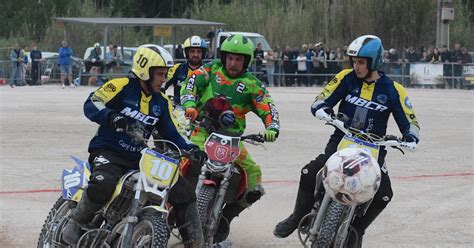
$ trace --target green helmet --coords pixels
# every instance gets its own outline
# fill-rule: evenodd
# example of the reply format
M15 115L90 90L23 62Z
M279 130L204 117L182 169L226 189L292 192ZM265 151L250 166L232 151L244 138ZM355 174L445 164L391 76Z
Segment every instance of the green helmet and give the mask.
M250 39L240 34L235 34L237 35L232 35L225 40L221 45L220 51L221 55L221 61L225 67L226 53L240 54L245 56L244 70L248 68L251 64L253 60L254 46Z

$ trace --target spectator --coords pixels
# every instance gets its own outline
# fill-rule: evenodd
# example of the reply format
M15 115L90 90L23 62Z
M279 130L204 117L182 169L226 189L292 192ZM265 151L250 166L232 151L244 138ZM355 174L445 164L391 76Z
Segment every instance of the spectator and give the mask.
M184 50L181 44L179 44L176 49L175 52L175 59L180 60L184 60L185 58L184 54ZM176 61L179 62L183 62L181 61Z
M429 46L427 50L427 55L428 61L430 61L433 59L434 53L434 49L436 49L432 46Z
M401 60L398 52L395 48L391 48L390 50L389 48L389 53L387 58L389 63L389 68L391 68L391 72L394 76L395 79L399 82L401 82L401 78L397 77L400 76L402 74L401 71L401 63L400 65Z
M105 68L102 50L101 49L100 43L95 43L94 45L94 49L90 52L89 56L85 63L86 71L88 71L89 72L93 66L100 68L100 74L103 74L104 68Z
M256 75L261 81L261 77L260 73L262 69L264 55L264 51L262 49L262 44L260 43L258 43L255 50L254 51L255 68Z
M107 52L106 61L106 70L107 72L111 71L112 74L113 72L113 68L115 67L119 67L122 60L122 56L120 52L118 52L118 47L115 43L114 45L110 44L109 47L109 51Z
M430 59L428 57L428 53L427 51L423 51L421 57L419 61L422 62L430 62Z
M306 63L306 73L309 74L311 74L313 70L313 64L312 60L314 56L314 53L312 48L311 45L306 46L304 43L303 48L304 53L305 51ZM308 85L311 85L313 80L312 76L310 75L309 75L306 77L306 81Z
M19 44L15 44L13 49L10 53L10 57L12 69L11 79L10 81L10 85L13 89L16 86L22 86L21 80L22 66L23 58L24 56L20 48Z
M430 63L438 63L442 62L440 53L439 52L438 48L434 48L433 51L433 53L431 57Z
M281 66L281 61L282 53L279 45L277 45L273 51L273 54L275 66L275 74L278 74L283 72ZM280 86L282 85L281 81L281 77L280 75L276 75L278 76L274 77L274 82L276 86Z
M28 46L23 46L22 52L23 56L23 59L21 65L21 79L22 85L26 85L27 84L26 80L29 69L29 59L28 61L29 54L29 50Z
M266 72L268 84L270 86L274 86L274 74L273 76L275 69L275 55L273 51L271 50L270 50L266 53L268 54L264 57L266 61Z
M453 50L449 52L450 54L450 61L454 63L454 64L451 65L450 70L453 70L453 74L456 78L455 80L458 84L460 87L462 83L462 78L461 80L462 75L463 67L461 64L461 60L462 56L461 47L460 43L455 43L454 48Z
M451 62L452 58L451 59L451 54L448 49L447 45L443 45L440 52L441 60L441 62L446 63L447 63Z
M294 56L293 52L291 50L290 46L286 45L285 48L284 52L282 54L283 65L284 79L285 86L289 86L293 84L294 82L294 76L296 69L295 65L294 65L292 60L295 59Z
M335 51L335 60L337 61L336 66L336 68L334 68L338 71L341 71L343 67L344 54L342 52L340 47L337 47Z
M417 53L416 52L413 46L410 46L406 54L406 58L405 62L412 63L421 61L420 60L420 55Z
M32 43L32 51L30 52L31 66L31 85L39 85L41 84L41 80L39 80L40 70L40 62L43 62L44 60L42 57L42 53L38 48L37 44L36 43Z
M60 69L60 79L62 84L62 88L64 88L66 83L66 79L68 79L68 81L71 87L75 87L75 86L72 80L72 59L71 57L73 53L73 50L69 47L68 46L68 42L65 40L63 40L59 49L58 52L59 55L58 62Z
M398 62L399 58L399 56L397 50L393 48L389 49L388 57L387 55L388 62L393 63L394 63Z
M300 86L301 86L302 82L305 86L308 86L307 77L302 75L304 75L307 73L306 60L305 52L303 51L301 51L297 57L296 59L297 61L297 75L298 73L297 80L297 85Z
M455 43L454 48L455 49L451 51L451 59L452 57L451 61L454 62L459 62L461 59L463 55L462 56L461 45L460 43Z
M324 49L323 44L322 42L318 42L317 44L316 42L314 49L313 66L313 73L316 74L323 74L325 70L324 65ZM316 76L315 78L316 84L318 84L319 85L323 83L325 77L323 76Z
M461 53L461 54L459 62L460 63L463 65L468 63L472 63L472 58L468 52L466 48L467 47L463 47L460 49Z
M212 40L214 39L216 34L215 31L216 31L214 26L211 26L206 35L206 38L210 40L211 42L212 45Z

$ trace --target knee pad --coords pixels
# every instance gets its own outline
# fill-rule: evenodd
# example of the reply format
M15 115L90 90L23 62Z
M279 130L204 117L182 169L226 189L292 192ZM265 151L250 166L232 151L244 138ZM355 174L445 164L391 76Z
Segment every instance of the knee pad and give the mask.
M259 185L254 190L247 192L245 196L245 200L248 206L249 206L259 200L265 193L263 186Z
M382 209L386 207L393 197L393 193L391 187L385 188L381 187L383 186L381 185L378 192L377 193L374 197L374 198L371 204L373 206L376 208L378 208Z
M320 169L323 168L325 161L327 160L325 155L321 154L316 159L311 161L306 165L302 168L301 172L300 181L300 187L307 190L314 191L315 186L316 182L316 176Z
M114 191L118 181L112 176L102 172L103 173L91 174L91 180L87 188L87 194L90 200L95 203L100 204L104 204L109 200L112 195Z

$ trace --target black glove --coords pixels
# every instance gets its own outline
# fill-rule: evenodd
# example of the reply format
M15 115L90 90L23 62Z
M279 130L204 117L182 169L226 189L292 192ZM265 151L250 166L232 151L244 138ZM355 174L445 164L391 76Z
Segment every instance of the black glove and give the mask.
M219 122L222 127L226 128L230 127L234 125L236 119L235 114L231 111L224 111L219 117Z
M203 151L198 148L200 147L194 147L188 151L190 152L190 153L192 157L191 159L195 161L201 165L208 159L207 154Z
M418 143L419 139L418 141L418 138L411 134L407 134L402 137L402 141L410 143L414 142Z
M126 118L122 115L115 112L111 112L109 115L109 125L113 128L114 128L116 132L123 132L127 130L128 123L127 122Z
M324 113L325 111L329 116L334 117L334 113L333 109L328 107L324 107L323 109Z
M165 93L166 93L166 89L162 87L161 89L160 87L160 92Z

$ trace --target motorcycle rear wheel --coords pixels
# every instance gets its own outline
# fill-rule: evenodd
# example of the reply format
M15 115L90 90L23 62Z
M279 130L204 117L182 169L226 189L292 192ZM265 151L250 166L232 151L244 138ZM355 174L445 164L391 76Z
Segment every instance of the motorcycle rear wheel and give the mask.
M64 247L68 247L64 245L58 245L61 241L61 234L58 230L62 230L65 223L64 219L67 217L70 211L69 202L60 196L59 198L55 203L49 213L41 230L37 245L38 248Z

